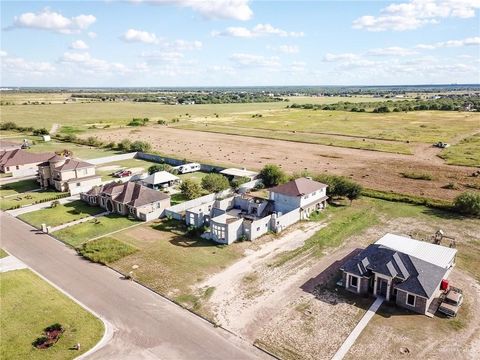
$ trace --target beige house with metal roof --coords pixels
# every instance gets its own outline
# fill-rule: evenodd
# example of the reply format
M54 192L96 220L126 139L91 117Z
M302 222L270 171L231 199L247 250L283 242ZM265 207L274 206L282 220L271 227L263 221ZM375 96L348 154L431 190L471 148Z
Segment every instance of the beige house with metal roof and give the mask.
M38 172L37 179L42 188L53 187L60 192L68 192L72 195L78 194L89 190L93 187L101 184L101 177L95 173L95 165L79 160L64 157L62 156L56 155L47 161L38 165Z

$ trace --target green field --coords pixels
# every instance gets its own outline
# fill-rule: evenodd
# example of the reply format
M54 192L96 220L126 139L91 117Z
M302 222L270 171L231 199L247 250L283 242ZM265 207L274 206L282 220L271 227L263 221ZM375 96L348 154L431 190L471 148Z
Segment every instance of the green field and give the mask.
M23 180L0 186L0 197L12 196L17 194L27 192L33 190L41 188L39 184L35 179L29 179L27 180Z
M448 164L464 165L467 166L480 167L480 133L475 134L475 135L462 140L458 143L442 151L440 155L441 158L445 159Z
M111 214L109 215L103 216L96 219L62 229L53 233L54 236L74 247L75 247L91 239L99 237L140 223L139 221L129 219L128 217L116 214Z
M133 253L137 251L137 248L111 237L104 237L102 238L84 243L78 250L79 254L88 259L94 262L97 262L103 264L109 264Z
M135 169L134 174L140 171L146 173L149 167L158 163L156 163L140 159L128 159L126 160L116 161L114 162L101 164L97 166L96 173L97 175L101 175L103 181L110 180L116 180L120 179L110 175L120 169Z
M296 109L282 109L274 111L258 111L262 114L261 118L252 118L252 114L233 114L233 116L216 118L212 117L203 120L195 119L178 123L175 127L211 131L211 127L221 126L238 130L243 129L247 130L256 129L286 132L302 132L301 136L306 134L331 135L341 135L371 139L432 143L436 141L449 141L460 134L470 134L479 129L480 114L470 113L439 111L421 111L405 113L390 113L384 114L362 113L355 113L339 111L320 111Z
M35 227L40 228L42 223L44 223L48 226L56 226L80 219L86 217L98 214L106 210L99 207L93 207L79 200L65 204L59 205L53 208L49 208L23 214L19 216L19 218Z
M101 339L104 329L102 322L77 304L28 270L17 270L0 273L2 307L0 347L0 359L53 359L62 360L75 358L92 347ZM65 330L57 343L48 349L37 350L32 346L32 342L43 334L43 329L55 323L60 323ZM81 343L81 351L70 350L77 343Z
M52 200L59 196L65 195L66 193L57 192L57 191L48 189L50 190L45 190L36 192L32 192L20 193L18 195L12 196L7 197L0 199L0 210L8 210L14 208L33 204L36 202L43 202L47 201Z

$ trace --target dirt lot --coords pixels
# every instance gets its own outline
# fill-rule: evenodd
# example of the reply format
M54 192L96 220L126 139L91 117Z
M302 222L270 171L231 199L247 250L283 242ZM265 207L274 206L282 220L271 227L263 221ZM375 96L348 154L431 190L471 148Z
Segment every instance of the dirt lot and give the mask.
M351 177L366 187L386 191L450 200L466 189L463 184L480 184L480 179L470 177L474 168L447 165L436 156L440 150L431 148L426 145L418 145L413 156L372 151L360 150L313 144L230 135L175 129L164 127L112 130L108 132L98 132L96 136L106 141L119 141L125 138L133 140L145 140L151 143L154 149L164 154L193 161L201 161L211 163L246 167L252 169L258 169L269 163L279 164L287 171L300 171L307 169L313 172L330 172ZM433 176L432 181L408 179L401 176L401 172L414 172L427 173ZM459 190L448 190L441 187L453 182L459 186Z

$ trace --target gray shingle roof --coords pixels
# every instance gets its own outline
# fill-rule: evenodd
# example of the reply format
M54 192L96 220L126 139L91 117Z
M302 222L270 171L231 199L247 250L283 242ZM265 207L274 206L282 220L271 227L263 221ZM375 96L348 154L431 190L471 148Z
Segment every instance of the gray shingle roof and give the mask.
M325 184L305 178L299 178L294 180L293 180L281 185L279 185L269 190L273 192L289 196L302 196L327 187Z
M375 244L371 244L356 256L345 263L342 268L345 271L358 276L368 276L370 272L374 272L401 280L394 287L423 297L430 298L433 294L448 270L409 255L393 250L381 245Z

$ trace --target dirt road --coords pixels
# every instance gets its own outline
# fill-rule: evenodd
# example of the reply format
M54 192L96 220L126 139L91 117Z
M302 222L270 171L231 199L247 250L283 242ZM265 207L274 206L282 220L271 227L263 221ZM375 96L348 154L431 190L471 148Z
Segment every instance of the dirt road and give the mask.
M416 148L416 155L405 155L303 143L278 140L176 129L162 126L140 129L121 129L95 133L99 138L108 142L113 141L118 142L125 138L132 140L144 140L152 144L153 149L167 156L196 161L258 169L269 163L279 164L287 171L293 172L307 169L315 173L329 172L350 177L366 187L387 191L450 200L466 189L462 184L474 183L479 180L469 177L474 168L446 165L436 155L436 151L420 146ZM402 172L419 172L432 174L434 178L430 181L409 179L402 177ZM458 190L442 189L449 183L455 183L460 186Z

